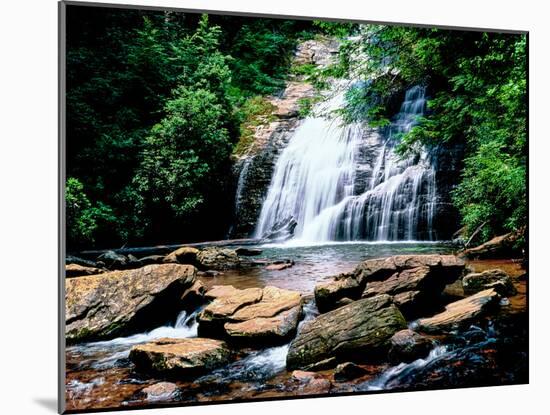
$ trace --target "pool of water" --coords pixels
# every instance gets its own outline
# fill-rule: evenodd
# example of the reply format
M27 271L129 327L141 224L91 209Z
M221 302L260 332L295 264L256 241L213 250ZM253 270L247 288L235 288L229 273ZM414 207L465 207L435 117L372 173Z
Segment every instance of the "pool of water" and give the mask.
M203 277L202 280L207 286L231 284L238 288L263 287L270 285L298 291L305 295L311 295L316 284L340 273L352 271L358 263L367 259L403 254L451 253L454 248L452 244L443 242L412 242L388 243L354 242L330 243L311 246L301 246L298 241L291 244L274 244L255 247L262 250L262 254L256 259L277 260L284 260L289 259L295 262L295 266L279 271L271 271L261 267L257 267L227 271L222 275L214 277Z

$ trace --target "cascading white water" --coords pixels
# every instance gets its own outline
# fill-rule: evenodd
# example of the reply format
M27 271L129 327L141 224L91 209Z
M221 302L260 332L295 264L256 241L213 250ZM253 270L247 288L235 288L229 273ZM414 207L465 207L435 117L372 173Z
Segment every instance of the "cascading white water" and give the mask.
M338 91L329 99L315 108L315 113L320 115L307 117L297 129L286 148L282 152L276 164L268 194L261 211L256 230L256 236L261 237L274 229L278 223L282 223L291 217L298 223L293 233L300 236L307 225L313 221L328 208L332 207L341 200L352 195L354 186L355 150L360 141L362 130L358 124L344 125L339 117L329 115L335 110L342 107L344 102L344 92Z
M298 128L277 162L267 197L262 208L256 231L256 237L265 236L279 224L292 218L297 222L293 237L303 242L314 243L339 240L431 240L435 238L432 226L435 209L436 191L435 172L425 149L418 149L418 153L404 159L399 157L394 150L399 137L410 130L425 111L426 106L425 87L415 86L407 91L400 110L386 131L376 133L379 144L371 166L371 175L368 184L361 194L355 194L357 174L357 167L360 162L357 150L367 132L358 124L344 125L338 116L309 116ZM322 107L317 108L314 113L330 113L343 106L344 95L340 91Z

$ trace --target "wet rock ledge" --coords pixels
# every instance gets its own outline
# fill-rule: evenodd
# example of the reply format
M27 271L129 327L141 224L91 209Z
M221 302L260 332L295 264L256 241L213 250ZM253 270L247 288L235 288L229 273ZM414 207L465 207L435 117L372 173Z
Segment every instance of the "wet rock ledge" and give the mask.
M191 308L196 305L190 300L199 288L196 279L196 268L189 265L163 264L161 265L149 265L138 269L108 272L97 275L66 279L66 338L68 342L99 340L129 334L139 329L154 328L172 318L187 305Z
M352 301L384 294L391 296L392 300L408 319L417 316L438 303L439 297L446 285L455 281L463 274L465 267L465 261L453 255L402 255L385 258L368 260L358 265L353 272L339 275L329 282L317 285L315 289L315 299L318 309L322 312L330 311Z

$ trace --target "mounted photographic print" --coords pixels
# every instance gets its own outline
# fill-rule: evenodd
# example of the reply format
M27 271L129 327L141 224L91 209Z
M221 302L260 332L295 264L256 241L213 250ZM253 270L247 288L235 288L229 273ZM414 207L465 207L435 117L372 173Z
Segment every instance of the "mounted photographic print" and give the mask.
M61 251L60 310L60 412L79 412L359 394L521 384L528 382L527 33L495 30L229 14L184 10L62 2L60 6Z

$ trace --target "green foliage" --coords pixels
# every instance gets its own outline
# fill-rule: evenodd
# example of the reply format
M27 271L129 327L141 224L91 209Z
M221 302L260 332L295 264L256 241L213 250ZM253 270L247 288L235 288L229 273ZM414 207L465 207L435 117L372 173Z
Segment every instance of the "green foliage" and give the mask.
M517 229L526 224L526 140L526 37L522 35L468 32L386 26L370 26L363 34L363 40L345 54L361 52L370 57L353 68L367 80L361 87L348 91L347 120L367 120L373 125L387 124L389 116L397 111L395 103L406 88L415 84L424 84L430 87L429 113L407 134L402 137L398 149L403 154L414 150L419 143L428 146L458 143L466 143L466 157L462 177L453 195L453 200L461 215L463 224L470 234L483 224L480 242L496 234Z
M294 22L283 21L279 22L255 20L241 26L233 40L229 52L234 58L231 63L231 68L234 75L234 84L242 90L249 94L258 95L270 94L284 87L284 83L291 63L291 53L296 45L297 35L294 31Z
M300 76L304 77L306 80L311 77L314 76L317 70L317 66L315 64L311 63L304 63L299 65L295 65L291 67L291 72L293 75Z
M223 107L214 93L204 89L191 89L183 87L174 92L175 97L167 103L166 111L167 115L159 124L153 127L151 136L147 137L142 162L133 181L139 194L150 203L167 207L177 216L196 214L205 201L205 191L211 184L209 176L217 170L221 160L225 160L230 152L231 148L227 129L223 127L224 116Z
M115 219L112 213L112 209L101 202L93 206L85 193L83 184L76 178L68 177L66 183L66 208L67 238L72 243L87 243L94 242L94 235L98 228L102 226L111 224Z
M310 115L311 115L314 105L322 100L322 95L317 95L312 97L306 97L298 99L297 104L298 102L298 118L305 118Z
M525 200L526 190L526 174L525 167L520 160L508 154L504 146L497 141L488 140L480 146L476 152L467 158L462 181L453 193L453 199L463 215L463 222L471 234L477 227L485 223L481 232L481 239L486 240L493 236L492 232L496 229L517 230L525 224L525 218L527 213Z
M153 127L150 135L146 138L140 164L132 183L139 196L137 206L143 209L140 216L150 222L150 216L144 213L155 211L166 211L184 223L196 216L207 201L208 192L220 191L216 182L231 151L232 145L228 128L229 113L231 109L228 91L231 80L231 73L227 63L228 58L221 53L218 49L221 32L219 27L209 25L205 14L201 19L196 32L181 39L174 47L174 53L181 67L180 86L173 91L171 100L167 101L164 111L165 116L160 123Z
M237 116L240 122L240 133L239 140L234 148L233 153L238 156L244 154L254 142L254 134L258 126L267 124L276 118L273 114L275 107L269 100L262 96L255 96L247 99L237 112Z
M266 121L266 115L271 109L263 97L282 89L290 68L290 59L298 39L314 35L309 22L222 16L204 16L188 13L93 8L69 6L67 44L67 175L82 184L82 189L70 188L78 202L73 207L68 225L69 249L91 244L108 247L130 244L181 241L200 238L221 238L231 216L230 209L219 210L219 206L231 204L226 198L232 177L229 170L232 147L238 152L246 148L252 138L250 128ZM200 224L207 217L218 234L208 235Z
M343 23L326 21L314 20L313 23L313 27L320 31L320 32L330 36L339 38L343 38L348 36L358 29L358 25L353 23Z

